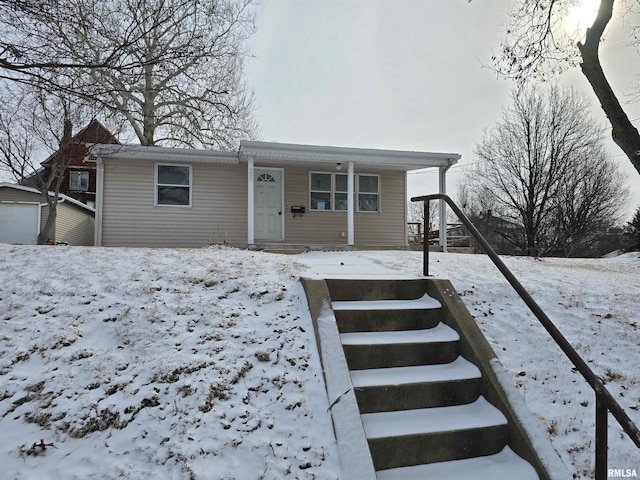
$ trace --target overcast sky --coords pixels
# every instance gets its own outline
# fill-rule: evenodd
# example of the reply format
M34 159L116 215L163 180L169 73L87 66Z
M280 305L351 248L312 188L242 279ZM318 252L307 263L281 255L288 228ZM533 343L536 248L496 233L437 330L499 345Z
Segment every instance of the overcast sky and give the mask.
M262 140L293 143L461 153L462 161L448 173L449 194L454 195L457 181L474 158L473 150L486 128L498 122L503 108L509 104L513 84L497 77L488 67L492 51L496 51L505 30L508 0L323 0L261 0L256 9L257 30L249 45L255 57L248 64L248 81L255 91ZM625 47L617 27L608 31L608 40L602 48L603 64L617 93L627 92L640 71L640 56L633 48ZM626 171L635 194L629 211L640 205L640 177L613 141L607 141L609 151ZM559 78L562 84L571 84L588 94L594 103L594 117L605 129L608 125L588 84L577 68ZM410 195L432 193L437 190L436 174L427 173L409 176ZM640 103L624 105L635 126L640 125Z

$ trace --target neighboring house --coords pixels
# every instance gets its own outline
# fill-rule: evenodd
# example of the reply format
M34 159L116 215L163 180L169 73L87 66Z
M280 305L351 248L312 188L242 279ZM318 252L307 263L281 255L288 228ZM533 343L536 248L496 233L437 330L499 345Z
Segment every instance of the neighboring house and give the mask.
M243 141L238 151L215 151L156 147L104 145L98 146L91 152L97 164L96 245L115 246L190 247L221 243L238 247L265 248L283 244L309 247L320 246L399 247L407 246L407 171L434 167L440 170L440 185L445 186L445 171L459 160L459 154L381 150Z
M49 207L43 201L43 196L37 189L20 185L0 183L0 243L21 244L37 244L37 238L48 217ZM51 237L52 242L67 243L71 245L94 245L94 222L95 210L88 206L72 198L61 194L58 199L56 220Z
M65 151L65 158L60 159L61 151L57 151L41 163L42 167L32 175L24 179L22 185L38 188L39 177L46 179L50 176L52 165L59 161L68 166L61 184L60 192L92 207L95 207L96 183L96 163L85 161L90 154L90 147L95 144L119 144L118 140L97 120L92 120L85 128L72 137L71 144Z

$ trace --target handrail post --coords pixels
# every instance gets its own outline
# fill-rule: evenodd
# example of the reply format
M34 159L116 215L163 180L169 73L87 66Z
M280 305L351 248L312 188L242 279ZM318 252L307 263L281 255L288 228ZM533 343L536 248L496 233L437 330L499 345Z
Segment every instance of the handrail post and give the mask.
M430 235L429 212L429 201L425 199L424 204L423 212L424 216L424 225L423 248L423 272L424 276L429 276L429 243Z
M596 396L595 409L596 409L595 428L595 480L606 480L608 475L607 467L608 445L608 410L601 400L599 392L595 391Z

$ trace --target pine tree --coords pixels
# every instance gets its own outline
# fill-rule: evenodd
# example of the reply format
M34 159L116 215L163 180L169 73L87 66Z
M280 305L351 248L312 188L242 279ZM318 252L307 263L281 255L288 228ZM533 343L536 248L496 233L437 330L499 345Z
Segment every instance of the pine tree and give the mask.
M640 207L638 207L635 212L633 218L625 226L624 230L625 234L631 238L633 243L631 248L636 249L640 249Z

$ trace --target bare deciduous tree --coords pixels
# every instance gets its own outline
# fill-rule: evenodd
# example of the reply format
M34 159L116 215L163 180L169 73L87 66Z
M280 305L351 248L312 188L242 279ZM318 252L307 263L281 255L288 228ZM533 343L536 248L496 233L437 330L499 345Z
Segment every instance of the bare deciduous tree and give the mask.
M61 40L81 31L89 35L92 27L85 24L84 12L76 0L0 0L0 24L3 34L0 40L0 79L9 83L26 85L51 92L56 91L72 96L99 101L96 91L96 86L82 81L82 74L94 69L105 69L124 72L134 67L123 54L136 40L133 33L122 39L120 43L105 47L97 56L88 52L83 56L75 58L72 54L79 45L74 45L71 51Z
M475 148L480 162L467 178L469 188L475 193L491 196L497 214L521 228L505 233L505 238L530 256L538 256L553 253L554 249L566 250L586 235L596 225L614 218L624 196L624 188L615 164L606 160L603 151L601 134L598 127L590 119L588 102L573 90L563 90L553 87L546 93L532 87L513 94L513 105L504 111L502 119Z
M559 73L571 65L579 64L582 71L591 86L612 126L612 137L640 173L640 135L629 119L609 82L600 62L599 49L605 34L605 30L611 21L613 15L614 5L620 5L631 19L628 23L635 33L637 45L637 26L634 22L640 12L640 5L637 1L613 0L601 0L596 18L587 30L573 34L562 27L562 21L576 3L575 0L517 0L512 2L511 23L508 27L506 39L501 46L501 52L494 57L498 72L505 76L523 82L530 78L544 79Z
M131 42L121 55L127 65L136 65L124 71L105 69L90 69L89 75L93 84L100 86L103 102L115 113L126 119L142 145L164 144L198 147L236 148L240 139L255 136L256 128L253 115L253 96L243 81L244 61L247 55L243 43L254 30L254 18L249 9L253 0L210 0L206 2L195 2L191 0L115 0L108 2L93 0L73 0L86 10L85 21L90 28L60 38L74 60L80 62L99 57L101 51L112 51L126 39Z
M613 162L607 158L605 153L596 151L593 156L585 158L578 164L573 164L558 189L551 218L549 249L550 254L567 257L591 255L597 239L621 220L621 213L628 198L628 194L623 175Z
M67 113L67 108L63 107L65 120L59 143L60 153L60 160L53 163L53 167L47 177L38 171L38 166L34 162L34 155L41 145L37 137L34 126L22 110L15 110L9 113L4 107L0 113L0 157L0 166L18 183L22 183L28 176L32 174L32 182L41 193L48 207L48 214L46 223L41 229L38 236L38 244L44 244L48 238L52 238L52 233L57 217L57 206L62 180L67 167L64 161L64 153L70 144L71 134L71 122ZM26 109L30 107L21 102L16 106L20 109Z
M99 104L127 121L142 145L164 144L197 147L235 148L241 138L254 137L257 129L253 115L253 96L244 82L245 40L254 32L254 16L249 10L253 0L114 0L107 2L100 0L0 0L0 25L4 30L0 45L0 78L81 99L93 105Z
M45 244L48 238L53 238L53 229L56 223L58 202L63 181L72 157L72 152L79 147L74 144L72 136L72 125L87 122L91 112L86 111L65 99L34 88L23 88L4 95L0 100L0 169L17 183L30 185L38 189L48 207L47 221L40 231L38 237L38 244ZM47 168L41 168L40 163L37 159L48 153Z

